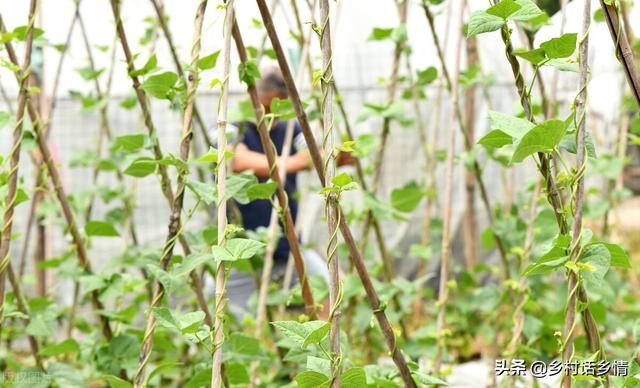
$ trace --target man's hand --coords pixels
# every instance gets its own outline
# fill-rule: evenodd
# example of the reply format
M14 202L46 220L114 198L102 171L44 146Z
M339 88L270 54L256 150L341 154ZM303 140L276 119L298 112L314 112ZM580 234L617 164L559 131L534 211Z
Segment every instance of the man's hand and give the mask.
M295 173L304 170L306 170L312 167L311 159L309 153L306 151L300 151L295 154L288 157L286 161L286 169L287 173Z

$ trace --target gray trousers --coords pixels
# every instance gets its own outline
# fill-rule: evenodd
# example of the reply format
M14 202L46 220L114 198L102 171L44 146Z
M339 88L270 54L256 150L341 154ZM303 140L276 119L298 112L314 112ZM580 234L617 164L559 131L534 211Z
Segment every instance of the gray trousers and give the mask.
M228 310L240 319L246 314L250 314L254 315L256 311L251 311L249 304L250 298L258 291L254 275L250 273L232 270L229 276L226 287L226 292L228 300ZM303 255L307 276L312 276L317 275L322 276L328 283L328 271L326 262L315 250L304 250ZM274 263L270 281L281 281L284 276L287 264L281 260ZM207 277L206 285L206 289L210 290L211 295L215 287L215 283ZM292 280L292 285L297 284L298 280L296 271L294 269Z

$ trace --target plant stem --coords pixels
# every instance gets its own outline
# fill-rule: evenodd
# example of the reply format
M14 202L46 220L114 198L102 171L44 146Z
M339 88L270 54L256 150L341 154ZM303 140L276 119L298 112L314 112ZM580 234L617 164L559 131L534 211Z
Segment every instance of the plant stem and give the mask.
M453 193L452 193L455 150L455 138L456 132L454 129L462 119L458 114L458 85L461 51L462 39L460 31L463 24L464 6L464 0L457 1L459 8L458 25L454 26L453 40L455 49L455 63L451 80L451 105L449 127L450 132L449 137L445 178L443 228L438 299L437 305L438 309L436 328L436 350L434 360L434 372L439 373L441 365L441 353L445 345L446 306L448 295L448 279L450 262L450 239L452 207Z
M10 250L12 229L15 209L17 201L20 156L25 110L29 96L28 87L28 79L31 72L31 60L33 45L35 14L38 7L38 0L30 0L25 51L23 65L16 75L19 81L19 92L16 116L16 123L14 127L12 147L7 158L10 160L7 192L3 214L2 232L0 238L0 328L4 320L5 275L9 273L11 278L15 278L12 268ZM42 365L38 352L38 343L31 335L29 339L33 356L38 366ZM14 285L14 292L21 302L24 297L19 288L15 286L19 282L15 281ZM22 307L21 312L26 313L26 305L19 303Z
M417 387L402 353L397 346L395 335L377 295L362 256L358 249L352 233L344 217L340 216L339 221L339 227L356 269L361 279L366 293L394 361L406 386L411 387ZM297 89L269 11L264 0L257 0L258 5L264 25L268 33L287 87L289 94L309 150L312 161L321 185L325 185L324 169L321 155L312 132ZM234 27L234 32L239 37L239 30ZM338 211L342 214L342 209L338 207Z
M180 158L185 162L189 160L190 144L193 136L192 123L194 101L198 84L197 63L200 55L201 45L201 32L207 4L207 0L201 0L197 9L194 24L194 29L191 54L191 71L188 78L187 91L187 101L183 118L182 135L180 146ZM178 172L176 193L169 221L168 232L162 252L162 256L160 266L162 270L166 270L172 258L174 248L181 234L183 226L181 221L186 185L187 173ZM153 334L155 326L155 315L153 311L154 307L159 304L164 295L164 288L159 280L155 286L154 295L149 309L143 343L140 353L138 367L134 378L136 388L143 386L145 381L145 368L151 354L153 343Z
M579 45L580 83L580 89L575 102L577 120L576 145L576 169L578 176L574 194L574 218L572 228L573 236L572 240L570 260L574 263L578 261L581 249L583 205L585 184L584 179L586 166L585 149L586 115L587 109L589 73L588 55L589 49L589 35L591 19L591 0L584 0L583 19L583 36ZM566 308L565 323L563 334L563 362L568 363L573 357L574 349L573 345L574 331L576 324L577 294L580 288L580 274L568 269L568 291L569 297ZM562 381L563 387L568 388L573 384L570 374L565 374Z
M217 226L217 244L222 247L225 243L227 222L226 209L226 173L227 165L225 157L226 147L226 136L230 67L231 33L234 23L234 0L225 0L225 14L223 32L223 47L221 53L223 64L221 89L218 109L217 128L218 151L217 182L218 193ZM215 307L213 333L212 377L211 388L217 388L222 386L222 348L224 341L224 313L226 302L226 272L223 260L217 260L215 290Z

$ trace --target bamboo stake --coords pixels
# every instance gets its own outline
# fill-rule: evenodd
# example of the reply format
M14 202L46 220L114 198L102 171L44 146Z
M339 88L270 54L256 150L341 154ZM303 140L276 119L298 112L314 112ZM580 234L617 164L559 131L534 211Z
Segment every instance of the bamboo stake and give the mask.
M276 246L276 233L278 229L278 211L274 208L271 213L270 222L268 228L268 234L269 238L266 251L258 297L256 324L256 336L259 336L262 331L262 326L266 319L268 290L273 264L274 254ZM290 119L287 123L285 138L278 167L278 172L281 177L286 177L286 164L291 152L292 141L295 127L295 121ZM308 62L309 57L310 39L312 31L312 26L310 25L308 33L304 35L304 31L300 30L302 38L302 49L301 60L299 64L296 82L297 85L302 85L305 74L304 70ZM313 0L315 4L318 0ZM300 19L296 16L296 20Z
M255 87L249 85L247 89L256 115L258 131L268 164L270 177L276 184L276 195L279 205L283 212L284 222L284 231L290 246L291 254L294 260L301 286L303 299L305 304L306 312L313 320L316 316L316 310L312 292L306 273L305 266L295 228L294 222L289 208L287 195L284 189L284 177L280 176L276 162L276 158L267 128L264 123L264 111L259 101ZM247 63L247 56L238 27L234 24L232 32L241 63Z
M465 199L466 203L464 213L463 234L465 265L467 269L471 270L477 264L477 227L475 197L476 190L475 173L466 167L464 172L465 180ZM465 114L464 116L465 126L471 144L465 146L465 152L471 152L475 143L476 94L477 88L474 84L466 90L464 98ZM479 57L476 37L471 37L466 40L467 62L468 67L478 65Z
M608 221L610 210L605 215L605 221L603 229L603 234L606 238L612 232L617 239L620 235L620 230L622 217L620 213L620 196L616 193L620 193L623 189L624 185L624 174L618 175L613 183L613 187L616 194L612 205L615 216L615 220L611 228L608 227L609 222ZM630 123L629 113L621 111L618 122L617 138L615 142L615 155L623 160L626 155L628 144L628 134ZM626 90L624 80L620 88L621 94L620 100L622 100Z
M217 182L219 203L217 211L218 245L225 245L227 220L226 213L226 167L225 154L227 146L226 139L228 100L228 94L230 70L231 32L234 25L234 0L226 0L225 5L225 15L223 31L223 48L221 53L223 60L223 79L218 109L217 133L218 147L218 167ZM212 377L211 388L217 388L222 386L222 348L224 341L224 312L226 304L226 272L223 260L218 260L216 268L214 325L213 330L214 345L212 368Z
M628 10L628 5L624 2L619 2L620 12L623 22L623 26L629 42L635 42L636 39L631 22L629 19ZM632 48L635 52L637 54L639 50L636 48ZM631 5L631 3L628 4Z
M259 338L266 333L264 325L268 318L268 309L267 304L268 294L274 262L274 255L277 244L277 233L279 225L278 209L273 208L271 213L270 220L268 227L268 239L259 287L255 328L255 337ZM290 155L295 125L294 121L290 120L287 124L280 160L278 167L280 176L286 176L286 164ZM253 388L259 383L257 374L258 372L258 362L253 362L251 366L252 372L251 382ZM302 82L300 75L298 75L298 83Z
M259 66L261 61L264 56L267 39L268 38L266 33L264 33L260 38L260 43L257 51L256 58L256 62ZM269 9L271 9L273 14L274 14L274 16L278 9L279 1L280 0L271 0L270 6Z
M190 144L193 136L192 123L195 95L197 91L198 81L197 65L201 48L201 32L207 4L207 0L201 0L196 11L191 56L191 67L187 87L187 101L183 118L182 135L180 146L180 158L185 162L189 160ZM162 270L166 270L172 258L174 248L181 234L183 226L181 221L187 177L179 172L177 179L176 194L174 199L168 227L168 232L162 252L161 266ZM145 368L150 357L153 344L153 334L155 326L155 315L152 309L160 303L164 295L164 288L161 282L157 281L155 286L154 295L149 309L143 343L140 353L138 367L134 378L136 387L143 387L145 380Z
M121 43L127 64L127 70L131 79L138 101L142 111L144 123L147 129L150 140L151 139L154 156L156 160L162 160L163 156L157 139L155 126L152 119L151 114L144 91L141 89L141 85L138 77L132 74L135 69L134 60L123 25L120 14L120 8L121 0L110 0L110 2L116 25L116 29L118 37ZM162 191L169 202L173 203L174 198L166 166L159 164L158 169L160 174Z
M79 263L85 272L90 273L92 272L84 241L80 233L71 207L65 192L59 170L54 161L46 139L46 122L44 128L33 102L27 98L27 110L34 128L39 149L42 155L43 160L47 167L56 195L61 206L62 212L66 222L77 252ZM103 334L107 340L111 340L112 336L112 331L107 317L98 313L105 308L99 299L97 290L90 292L90 298L94 309L99 319ZM5 42L5 47L10 60L15 65L19 64L11 42ZM6 27L0 17L0 31L5 33Z
M282 290L286 292L290 289L291 284L295 267L293 257L290 253L286 266L282 284ZM299 235L302 234L302 219L301 214L304 214L304 203L299 203L297 219L294 221L296 233ZM291 0L291 5L299 32L303 37L304 34L298 8L295 0ZM306 62L306 67L308 72L309 80L313 80L313 69L310 51L307 51ZM310 27L314 25L314 20L313 16L317 1L318 0L313 0L313 3L308 1L307 4L309 8L311 22ZM305 198L309 192L308 183L307 181L300 191L300 198ZM318 98L312 92L312 97L319 111L320 102ZM320 128L324 128L321 115L319 115L318 120ZM279 312L282 313L285 311L285 306L283 305L279 307ZM311 81L311 90L313 91L315 87ZM334 92L338 95L337 91Z
M385 279L390 282L394 277L394 269L391 257L389 255L381 225L375 214L371 213L370 223L373 229L381 259ZM334 78L332 85L336 104L344 122L345 130L349 140L355 140L355 138L350 123L349 117L336 83ZM356 177L363 191L365 192L376 193L370 189L366 180L361 160L355 157L355 163ZM407 331L403 329L403 337ZM314 71L310 68L311 73ZM403 328L406 325L402 324ZM398 306L400 304L395 302Z
M357 271L362 281L366 293L394 361L406 386L411 387L417 387L402 353L397 346L395 335L377 295L362 256L358 249L352 233L344 217L340 217L339 227ZM265 28L266 28L280 67L303 134L307 143L312 161L320 182L324 187L325 181L323 164L321 155L312 132L297 89L270 14L266 4L265 0L256 0L258 5ZM234 29L234 36L237 45L242 41L237 25ZM342 210L338 206L339 213L343 214ZM240 53L245 50L238 47ZM258 108L254 104L254 109Z
M557 99L559 70L553 68L552 73L551 90L549 104L549 108L545 113L546 117L549 118L553 115L553 110L555 110ZM560 36L564 33L566 22L567 5L569 0L561 0L561 11Z
M108 101L100 109L100 129L97 148L99 156L102 151L104 136L108 140L112 140L112 135L108 117ZM98 98L104 99L109 96L112 83L115 60L115 47L111 49L109 72L107 80L106 91L102 90L100 83L97 77L93 79L94 89ZM97 70L91 48L91 46L82 16L80 15L79 8L76 13L81 34L87 56L89 67L94 72ZM92 195L86 211L86 221L90 219L93 209L93 203L96 195ZM95 186L100 171L98 168L94 168L92 179ZM120 170L116 170L116 176L118 181L122 183L124 178ZM128 215L132 210L129 202L125 200L124 205ZM137 242L137 237L134 230L132 230L132 239Z
M157 0L150 0L157 15L158 22L164 34L178 75L186 80L184 71L179 58L177 52L171 31L168 26L166 17L164 13L164 9L159 5ZM208 147L213 147L213 143L208 135L207 128L201 115L196 103L194 101L193 115L201 131L202 137Z
M424 151L426 161L427 179L430 194L427 198L425 205L425 216L423 221L421 242L425 247L430 243L431 235L431 218L434 206L437 210L439 206L438 199L438 191L436 187L437 178L436 180L437 161L435 155L435 151L437 146L439 130L441 122L443 90L448 83L444 87L439 83L434 108L434 115L428 140L425 144ZM441 55L448 47L451 16L451 10L452 2L448 2L447 7L445 32L444 37L443 48L440 48L440 40L436 31L433 27L433 17L429 18L432 35L435 45ZM416 322L420 322L422 318L424 298L423 300L424 281L420 281L417 285L416 299L413 304L416 315ZM426 276L427 264L423 259L419 264L417 278L422 279ZM444 57L440 55L442 68L445 68L444 63ZM430 10L426 9L427 16L431 15Z
M459 0L459 10L458 25L454 27L453 41L455 45L455 63L451 80L451 105L449 127L450 132L448 146L444 194L444 206L443 227L439 289L439 298L437 303L438 309L436 334L437 338L434 365L435 372L439 373L441 365L441 353L445 345L444 331L446 323L446 307L448 296L448 283L450 252L450 237L452 206L453 195L452 195L454 159L455 155L455 138L456 132L454 129L462 119L458 114L458 85L461 51L462 38L460 32L463 25L464 5L464 0Z
M374 158L373 165L374 174L371 189L371 193L377 193L382 175L382 166L385 154L387 141L391 127L391 117L384 117L380 137L380 145L377 153ZM390 106L394 103L398 81L401 58L406 44L403 40L399 40L395 45L391 74L387 90L386 106ZM369 208L365 217L360 246L361 251L367 245L369 233L373 218L373 212ZM405 25L406 23L409 0L398 0L398 5L399 25ZM384 268L388 278L393 278L393 267L386 256L386 262L383 262Z
M434 200L433 195L435 192L433 175L435 174L434 161L432 155L433 143L430 144L427 138L428 132L423 120L423 116L420 104L420 98L417 86L414 80L412 67L409 54L407 54L406 63L409 84L411 89L414 113L420 142L422 146L425 159L425 169L427 172L426 184L429 188L431 192L427 197L425 207L425 212L422 231L421 244L425 247L429 245L430 237L431 216ZM421 321L423 298L424 280L427 264L425 260L420 260L418 267L418 273L416 277L419 281L416 287L416 298L413 304L415 316L413 320L417 325ZM437 113L440 109L440 101L441 97L440 88L434 108ZM432 129L432 136L437 130L437 126Z
M110 0L111 6L116 24L117 35L121 43L127 64L127 71L131 79L136 95L139 104L142 111L144 124L147 129L148 135L152 142L152 147L154 155L154 159L158 161L163 159L163 155L157 137L155 126L152 119L151 112L144 92L141 88L140 82L137 76L132 75L134 68L133 56L131 52L126 33L120 17L120 0ZM193 271L190 275L192 286L196 295L197 301L201 309L205 314L205 322L210 325L214 323L209 311L203 289L201 278ZM174 205L174 197L166 166L162 164L158 164L158 170L160 175L162 191L169 204L171 209ZM190 255L191 251L183 234L179 232L177 237L186 256Z
M452 78L449 73L443 51L439 41L434 21L434 17L426 1L422 0L422 6L430 28L440 63L442 72L445 80L448 91L452 94ZM473 167L477 184L482 202L486 212L489 225L493 225L494 219L492 208L482 176L482 171L477 160L474 160ZM493 236L502 263L504 280L510 279L510 274L509 263L502 239L494 231ZM472 147L472 142L464 123L460 122L459 124L464 140L465 147ZM459 103L454 108L458 117L463 117Z
M394 271L380 223L375 215L371 212L371 223L381 257L385 279L390 282L394 277ZM349 118L341 96L338 89L335 77L331 83L332 89L334 96L334 100L343 119L348 140L355 140ZM355 157L356 178L361 187L364 192L370 192L365 176L361 161ZM297 6L293 0L291 3L299 33L303 36L302 24ZM305 63L311 80L313 77L313 69L311 65L310 53L307 50L306 55L307 57ZM402 316L399 321L402 331L403 338L406 338L408 332ZM313 16L313 12L316 0L310 5L312 24L315 23ZM400 304L396 295L393 299L394 304L400 308ZM319 117L321 128L325 129L324 118ZM320 99L313 97L319 110L321 104ZM348 312L352 307L353 299L351 299L347 308ZM306 54L303 49L303 56ZM304 66L301 62L300 67Z
M589 44L589 35L591 20L591 0L584 0L583 19L583 36L579 45L580 83L580 90L575 101L577 120L576 142L577 146L576 155L577 186L574 192L575 199L574 206L574 218L572 228L573 235L571 247L570 260L574 263L578 261L581 251L583 205L585 184L584 177L586 168L585 147L586 117L588 108L587 104L588 98L589 66L588 62ZM573 341L576 324L577 294L580 288L580 275L568 268L568 290L569 298L567 303L563 335L562 358L565 363L571 362L574 352ZM562 382L563 387L570 388L572 384L571 374L564 374Z
M33 258L33 270L35 278L34 291L35 297L45 297L47 288L47 272L45 268L41 268L41 264L44 262L47 255L47 228L43 222L38 222L37 228L36 251ZM46 76L45 72L46 64L45 48L36 46L32 55L39 55L41 58L41 63L37 64L38 68L31 72L28 77L27 82L29 87L35 87L42 91L46 89ZM45 110L47 105L47 98L46 93L42 92L31 97L41 117L45 114ZM43 16L42 7L39 6L36 19L36 27L43 27Z
M329 236L326 254L328 262L329 280L329 299L330 309L328 319L331 325L330 333L331 367L331 388L340 388L340 367L342 356L340 345L340 321L341 311L340 306L341 302L339 257L337 253L338 225L341 214L338 208L339 198L336 192L328 192L325 196L325 207ZM322 55L322 75L321 79L322 93L322 104L321 109L324 123L323 148L324 153L325 187L333 185L332 181L335 176L336 164L335 138L333 124L333 75L331 38L330 27L330 12L328 0L320 0L320 19L321 23L319 27L320 43Z
M115 66L116 40L115 35L111 51L108 75L105 90L103 91L97 78L94 78L94 89L98 98L103 99L107 101L100 109L100 130L98 136L97 152L99 156L102 151L105 138L110 141L112 138L112 134L108 117L108 98L110 94ZM96 72L96 67L87 31L82 17L78 8L76 14L87 56L89 67L92 71ZM80 284L75 280L71 309L69 313L67 331L67 337L71 339L73 330L80 290ZM133 206L129 197L123 198L123 205L127 218L128 227L131 238L134 245L138 244L137 234L133 217ZM96 194L92 193L89 202L85 211L85 223L90 221ZM97 185L100 170L97 166L93 168L92 177L92 186ZM116 173L116 177L119 183L125 187L124 181L124 177L121 171L117 168ZM149 286L148 290L151 298L152 291Z
M35 219L35 214L45 192L46 180L44 174L44 167L41 156L35 150L31 154L32 162L37 168L34 174L36 186L32 200L30 210L25 229L18 267L18 276L22 279L26 265L26 259L28 255L32 226ZM63 67L63 63L67 53L77 19L77 12L80 6L81 0L77 0L74 15L70 24L67 30L64 46L61 52L52 84L51 96L47 107L41 106L43 111L43 120L46 132L48 137L48 131L51 126L51 119L57 100L57 91Z
M626 33L622 26L615 6L606 4L604 0L599 0L604 13L605 19L609 28L615 48L617 56L621 63L631 90L640 109L640 76L635 61L633 52Z
M26 43L23 65L16 75L19 81L19 92L16 116L16 123L14 127L12 147L8 155L10 163L7 194L3 211L3 225L0 240L0 329L4 319L5 275L9 273L10 280L14 286L14 293L18 298L20 311L26 314L26 306L22 302L24 298L13 273L10 251L12 229L15 209L17 201L20 155L22 140L23 127L27 102L29 98L28 85L28 79L31 72L31 59L33 44L35 14L38 7L38 0L31 0L29 8ZM29 336L29 341L34 358L38 366L42 365L38 352L38 342L33 336Z
M151 0L153 6L156 12L159 25L162 30L169 48L174 65L180 78L184 80L185 84L189 82L185 76L183 67L178 57L170 29L168 27L168 20L164 13L164 4L159 4L159 0ZM194 102L194 118L198 124L202 137L207 148L212 148L213 144L210 139L207 128L201 116L196 102ZM200 154L199 145L198 141L192 141L191 145L193 149L192 153L196 155ZM203 182L207 181L205 173L200 169L196 169L198 179Z

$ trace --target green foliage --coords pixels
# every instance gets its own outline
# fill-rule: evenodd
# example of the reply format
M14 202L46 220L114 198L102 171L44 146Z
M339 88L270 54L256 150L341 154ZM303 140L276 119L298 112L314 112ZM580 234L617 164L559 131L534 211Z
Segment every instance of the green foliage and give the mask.
M142 83L141 88L148 94L159 99L167 99L171 100L175 92L175 87L178 80L178 75L172 72L165 72L160 74L150 76Z
M95 69L95 70L90 67L85 67L83 68L76 69L76 70L85 81L93 80L99 77L104 71L104 69Z
M217 195L216 186L208 183L204 183L199 181L191 181L186 184L190 191L192 191L198 199L209 205L213 203L217 202Z
M214 68L216 65L218 57L220 53L220 51L218 50L211 54L200 58L197 62L197 67L201 70L206 70Z
M574 52L576 48L577 37L577 33L567 33L558 38L554 38L541 44L539 48L543 49L546 55L549 59L553 59L564 58L571 56Z
M503 0L486 10L487 14L499 17L505 20L510 16L521 9L522 7L512 0Z
M416 182L412 181L401 188L394 189L391 194L391 205L396 209L400 211L409 213L415 210L415 209L421 201L424 196L424 191L418 186Z
M283 121L288 121L293 119L296 117L296 113L290 100L286 99L283 100L278 98L274 98L271 102L270 109L272 114L279 118ZM253 110L250 114L253 115Z
M212 163L217 164L218 162L218 150L214 148L210 148L207 153L204 154L194 161L197 163ZM225 159L228 160L233 156L233 152L229 150L225 150Z
M296 376L295 380L298 385L298 388L320 388L329 387L330 383L330 379L324 374L318 372L312 371L304 371Z
M515 150L512 158L512 162L517 163L522 162L526 157L538 152L548 152L554 150L563 138L567 128L567 123L560 120L548 120L536 126L526 133L520 140Z
M12 122L13 118L8 112L0 111L0 128L2 128L6 126Z
M416 85L420 86L424 86L430 84L438 78L438 72L436 68L431 66L423 70L418 70L416 73L417 77L416 81Z
M15 27L11 34L11 39L15 38L19 41L26 41L28 32L28 26L23 26ZM44 34L44 30L40 28L32 26L31 30L33 31L33 39L36 40ZM3 41L7 38L3 37Z
M125 135L117 137L114 139L110 148L111 152L115 152L121 150L127 153L134 153L140 150L144 147L146 139L147 138L145 134L132 134L130 135Z
M174 330L182 334L193 334L198 332L203 324L205 314L201 311L191 312L182 314L173 312L164 307L155 307L153 311L159 325L166 328Z
M157 67L158 61L157 63L157 58L155 54L153 54L147 61L143 67L137 70L133 70L130 74L130 76L135 77L143 76L148 74L155 70Z
M540 48L526 51L524 50L517 50L513 53L537 66L541 66L545 64L549 64L562 70L569 70L574 71L571 63L559 61L562 59L570 57L575 52L577 40L577 34L573 33L566 33L559 37L541 43Z
M488 147L493 148L500 148L513 142L513 137L499 129L496 129L491 131L484 136L478 140L478 144Z
M531 22L545 14L530 0L504 0L483 11L476 11L472 13L467 29L467 38L475 35L494 31L501 29L507 21L511 20L519 22Z
M483 159L477 146L455 156L467 166L481 165L480 177L497 172L484 167L496 160L504 171L540 152L554 158L552 173L563 203L555 214L550 205L548 181L542 182L542 197L533 197L535 179L516 176L517 185L508 200L490 197L492 221L478 238L482 244L481 260L474 268L453 263L447 289L447 328L437 334L434 316L440 302L433 286L435 261L442 255L443 220L439 218L439 176L433 183L431 174L446 157L446 150L424 145L433 164L410 166L423 175L382 195L364 191L342 196L345 191L359 189L350 166L337 172L326 189L310 186L311 195L335 193L347 222L359 229L369 210L382 225L383 239L397 226L412 228L413 240L387 246L387 255L396 263L415 262L427 270L386 281L377 244L371 236L361 252L382 306L374 314L360 276L346 266L351 254L339 238L337 252L345 272L340 275L341 325L340 387L395 387L404 384L388 357L388 349L374 316L383 310L418 386L445 386L448 370L439 376L418 365L432 358L440 333L447 339L442 361L450 365L478 357L487 343L505 352L512 338L516 308L522 308L522 335L512 355L522 359L557 359L567 299L566 273L576 273L590 300L577 306L578 313L588 307L601 331L605 352L610 359L627 359L640 336L639 305L627 273L633 270L634 241L616 245L607 239L616 208L630 190L611 189L631 160L605 150L596 151L593 137L586 132L587 161L584 224L576 243L571 233L576 209L576 185L583 172L575 168L573 155L577 152L574 104L558 100L557 112L571 111L568 119L539 121L542 113L537 86L542 65L566 71L578 71L575 55L578 35L570 32L546 41L530 50L515 49L515 55L534 65L535 79L523 72L526 97L532 99L533 117L530 122L519 109L512 115L489 110L487 131L478 141L491 159ZM234 205L273 200L277 183L257 178L251 171L227 174L225 198L219 196L216 181L220 161L215 147L184 160L170 153L174 147L140 130L140 124L124 129L111 122L114 136L103 149L83 149L64 158L67 167L101 175L96 185L67 193L95 273L81 267L73 245L35 263L35 270L48 270L60 284L78 284L77 303L73 322L69 322L72 306L58 303L55 287L48 287L46 297L33 296L37 279L29 268L19 277L26 292L26 309L22 310L13 287L6 288L4 299L3 341L12 344L1 366L6 376L28 376L8 383L17 387L133 386L120 375L124 369L130 380L138 367L146 314L154 314L155 330L144 386L211 386L211 353L216 346L202 304L212 309L215 297L206 287L203 302L191 290L199 281L216 277L220 261L225 262L225 276L238 273L259 279L269 238L267 228L243 230ZM268 285L267 301L271 331L248 314L239 317L231 304L225 308L222 352L226 378L230 386L250 386L256 372L261 386L329 387L334 355L330 350L331 321L312 320L302 308L302 288L298 282L287 290L274 282ZM365 103L357 120L377 129L364 134L354 121L355 138L342 137L330 153L347 152L359 158L365 175L372 175L373 155L381 145L376 130L388 123L392 134L403 126L402 135L417 139L409 98L432 104L430 85L444 82L435 66L416 69L412 85L404 67L397 76L404 100ZM150 180L134 181L156 173L160 167L167 169L171 182L179 175L186 183L185 205L173 243L187 242L189 250L176 246L169 264L163 263L165 235L151 235L137 222ZM504 0L472 14L465 32L469 36L502 29L506 36L518 27L535 38L536 29L548 21L549 1ZM95 95L94 82L104 83L106 68L80 67L75 70L79 81L69 93L85 119L97 121L99 108L138 109L133 91L121 98ZM173 72L160 70L155 54L144 63L134 54L139 66L131 71L148 97L169 101L177 116L184 113L186 82ZM34 215L40 225L67 234L57 197L44 195ZM390 28L373 28L369 41L404 45L404 54L411 52L406 24ZM496 79L477 63L459 73L462 88L490 86ZM247 47L251 60L237 68L240 81L253 88L260 76L257 46ZM265 122L295 120L296 114L291 99L273 99ZM630 116L630 144L639 143L640 123L633 98L623 99L622 114ZM16 205L29 200L42 190L21 168ZM220 242L212 215L223 201L230 201L225 240ZM236 122L254 121L256 116L250 100L242 100L226 119ZM322 276L307 277L318 308L328 298L328 286ZM25 352L25 335L34 336L47 373L35 367ZM220 51L202 54L194 67L184 71L197 73L216 68ZM9 170L7 155L0 155L0 203L6 205ZM637 386L640 365L632 363L629 377L609 376L613 386ZM22 159L38 147L29 119L24 124ZM157 18L146 17L140 42L148 46L160 27ZM575 335L575 359L594 358L580 328ZM501 261L483 259L497 252L496 235L504 247L509 277L502 282ZM314 103L323 96L313 89L303 105L311 122L321 117ZM2 42L20 42L26 40L26 25L1 35ZM109 319L114 337L106 342L97 319ZM16 115L0 111L0 128L14 127ZM42 30L35 28L36 47L67 48L46 42ZM92 295L104 305L94 316L85 316ZM424 196L436 210L420 225ZM15 244L25 231L14 226L10 255L20 255ZM156 281L162 286L164 296L149 307ZM165 156L157 161L149 153L158 140ZM100 64L111 48L99 45L96 62ZM557 217L569 225L569 234L560 234ZM2 66L16 73L21 68L3 60ZM312 57L317 82L324 74ZM267 46L261 54L274 60L275 52ZM334 129L342 128L345 119L335 117ZM117 248L98 255L106 242ZM224 150L225 161L235 156L232 150ZM280 264L277 260L273 278L280 277ZM255 294L246 301L253 309L257 299ZM531 204L537 204L537 213L530 219ZM416 311L418 297L424 302L419 315ZM262 21L252 20L255 28L264 29ZM297 65L298 54L293 50L290 60ZM430 5L442 4L443 0L424 0ZM301 42L302 34L291 32L291 37ZM207 123L207 107L199 111ZM601 9L593 15L596 20L603 18ZM46 189L51 189L45 168ZM168 209L153 209L165 215Z
M140 178L153 174L156 170L156 165L153 163L154 159L147 157L141 157L136 159L124 170L124 174L128 175L133 177Z
M80 349L77 341L73 339L67 339L57 344L53 344L46 347L40 350L40 355L49 357L56 356L78 353Z
M235 261L249 259L262 252L265 247L265 244L261 242L249 239L239 238L234 238L225 242L223 246L219 246L217 245L212 247L213 253L216 260L227 261Z
M249 200L253 201L259 199L270 200L276 190L277 186L276 182L271 181L269 182L255 184L247 188L247 193Z
M116 237L120 235L119 234L113 224L105 221L89 221L85 226L85 231L88 236Z
M238 73L239 79L243 82L249 87L256 87L256 79L259 79L261 76L258 66L255 60L249 60L246 62L238 65Z
M402 24L394 28L386 28L374 27L371 33L368 38L368 40L373 41L379 41L390 40L397 43L406 41L408 38L407 34L406 25Z
M302 323L295 321L277 321L270 323L274 326L288 339L292 341L297 345L303 348L311 344L318 344L328 335L330 324L323 321L311 321Z
M566 235L558 235L552 248L538 259L536 262L531 264L523 271L522 276L543 275L548 275L556 269L561 267L569 258L567 255L567 251L571 242L571 237Z

